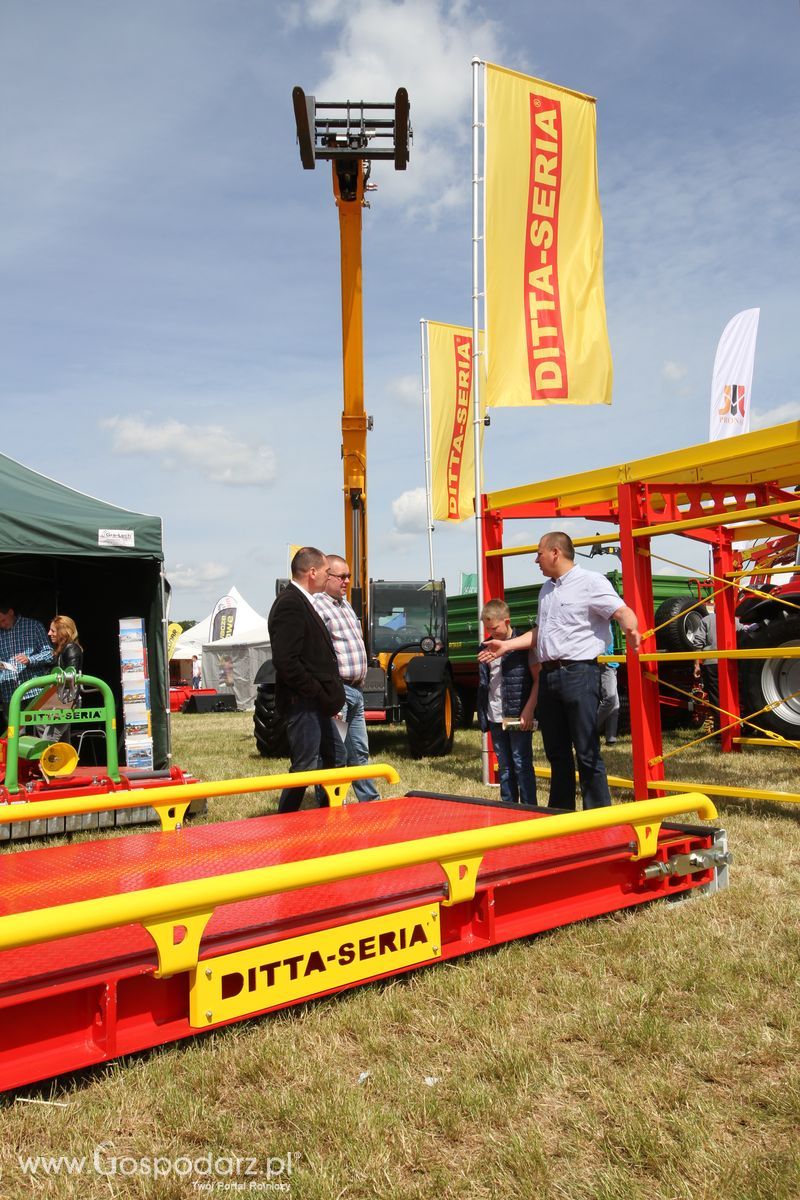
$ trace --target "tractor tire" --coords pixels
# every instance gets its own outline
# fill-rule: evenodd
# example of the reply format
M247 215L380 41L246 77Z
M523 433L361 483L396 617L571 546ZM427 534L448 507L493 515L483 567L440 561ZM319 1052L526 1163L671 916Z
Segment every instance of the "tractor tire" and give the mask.
M672 622L657 632L656 641L658 649L664 652L683 652L697 650L697 645L693 637L700 630L701 621L707 614L707 606L692 607L696 603L690 596L670 597L662 602L655 614L655 625L658 626L667 621Z
M274 690L259 688L256 695L254 713L254 734L258 751L263 757L274 758L289 758L289 749L285 720L277 711L274 704Z
M468 729L472 727L476 706L476 697L474 688L456 685L454 690L455 702L455 726L459 729Z
M753 718L755 724L789 739L800 740L800 695L791 695L800 690L800 659L741 660L740 665L740 705L743 715L754 713L765 705L775 703L776 707ZM800 618L792 617L769 622L751 635L746 644L748 649L756 649L800 646ZM759 736L757 730L743 726L743 736Z
M451 753L454 739L456 707L455 692L451 681L446 679L439 683L421 683L408 685L405 706L405 719L409 747L412 758L442 757Z

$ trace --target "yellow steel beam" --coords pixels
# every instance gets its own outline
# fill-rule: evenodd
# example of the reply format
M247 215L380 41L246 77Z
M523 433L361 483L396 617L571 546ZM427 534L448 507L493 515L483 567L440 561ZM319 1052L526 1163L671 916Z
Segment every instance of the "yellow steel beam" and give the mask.
M764 482L774 482L782 486L793 486L797 481L797 463L800 459L800 422L793 422L714 442L710 442L626 463L489 493L486 507L493 509L557 499L561 507L575 506L602 500L615 501L619 484L638 481L667 484L696 483L731 485Z
M535 554L538 550L538 543L512 548L501 548L487 551L485 557L489 558L498 557L511 557L526 554ZM621 536L618 529L610 533L582 538L571 539L576 548L611 542L619 542Z
M751 525L739 525L732 530L734 544L748 543L765 539L773 538L781 534L785 534L786 530L773 525L763 523ZM743 554L746 560L747 556L743 549Z
M796 740L786 739L781 737L771 738L759 738L735 737L732 739L735 744L774 747L781 747L800 748L800 741Z
M10 949L140 922L150 933L158 951L158 975L169 975L196 967L204 927L217 906L434 862L438 863L449 880L445 904L462 902L474 895L477 860L490 851L623 825L633 827L636 849L630 854L633 861L654 855L662 820L691 810L704 819L715 819L717 810L707 796L694 793L525 820L270 866L44 908L0 917L0 949Z
M737 786L712 784L707 782L654 780L647 783L648 789L675 792L682 792L685 788L690 793L699 792L706 793L711 796L727 798L744 798L756 800L800 803L800 794L794 793L751 788L746 785ZM635 785L632 779L620 776L608 775L609 786L616 789L633 791ZM542 768L536 767L537 778L550 778L551 771L549 767ZM776 744L784 745L788 743L781 742Z
M768 659L794 659L800 657L800 646L787 646L774 648L722 650L717 649L699 650L692 652L641 652L638 657L643 662L656 662L687 661L711 659L763 660ZM603 661L627 661L623 656L602 656Z
M22 801L0 806L0 824L135 807L151 807L158 813L163 831L172 831L181 827L187 809L192 800L319 785L325 790L332 808L341 806L351 782L361 779L380 778L392 783L400 783L400 777L394 768L386 764L370 764L362 766L205 782L106 793L101 795L66 797L55 797L46 800ZM62 781L66 787L69 779Z
M789 514L800 511L800 500L743 509L722 509L700 517L691 518L634 528L631 533L634 538L651 537L696 529L727 525L749 520L754 517L764 518L773 515Z
M725 578L732 580L742 578L746 578L755 575L793 574L800 574L800 564L795 564L771 567L763 567L755 564L749 568L751 569L732 572L726 572Z

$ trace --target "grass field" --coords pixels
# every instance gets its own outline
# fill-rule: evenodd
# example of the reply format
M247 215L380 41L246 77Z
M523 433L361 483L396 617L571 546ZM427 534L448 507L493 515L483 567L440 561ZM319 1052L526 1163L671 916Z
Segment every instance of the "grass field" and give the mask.
M796 1200L800 1195L800 1012L797 967L800 944L800 810L796 806L720 800L718 806L735 858L729 889L710 898L658 905L570 927L213 1033L4 1098L0 1196L163 1197L288 1194L295 1200L536 1198L542 1200ZM257 757L247 715L178 716L173 723L175 760L207 779L260 774L285 766ZM402 734L389 730L372 735L373 758L397 766L403 787L497 797L479 783L479 734L460 732L453 757L419 764L407 759ZM723 760L709 747L671 761L669 776L796 790L796 752L749 750ZM260 794L211 802L207 821L270 811L276 798ZM75 1174L22 1171L19 1156L75 1156ZM605 754L610 773L630 775L629 742ZM201 1168L179 1178L186 1161L198 1159ZM241 1175L254 1157L260 1176ZM213 1175L204 1174L206 1156L217 1160ZM154 1158L168 1174L153 1179Z

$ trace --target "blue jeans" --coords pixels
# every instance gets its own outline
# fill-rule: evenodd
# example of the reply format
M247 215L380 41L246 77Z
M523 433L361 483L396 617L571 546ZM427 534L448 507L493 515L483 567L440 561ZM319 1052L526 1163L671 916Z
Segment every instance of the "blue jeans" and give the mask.
M549 804L553 808L576 810L575 759L577 763L584 809L611 805L605 766L601 758L597 719L600 695L601 666L595 663L569 663L553 671L542 670L537 712L546 754L552 769Z
M346 765L359 766L369 764L369 748L367 728L364 712L364 699L361 690L345 683L347 734L344 744ZM379 799L379 793L373 779L357 780L351 785L359 803Z
M536 780L533 766L532 749L532 732L519 730L503 730L502 724L490 722L489 726L494 752L497 758L501 800L505 802L522 803L528 805L537 805Z
M341 740L333 726L332 719L323 715L307 701L294 700L288 709L286 730L290 748L291 765L290 772L295 773L337 766L338 742L341 746ZM277 811L281 813L297 811L301 806L306 788L300 787L282 790ZM323 807L328 805L327 794L320 792L320 803Z

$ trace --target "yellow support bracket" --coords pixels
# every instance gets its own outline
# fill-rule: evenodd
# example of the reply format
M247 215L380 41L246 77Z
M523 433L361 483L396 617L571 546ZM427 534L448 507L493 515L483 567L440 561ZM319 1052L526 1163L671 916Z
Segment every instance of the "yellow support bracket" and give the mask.
M327 797L330 807L341 807L343 803L350 786L349 782L340 782L321 785Z
M646 857L651 857L656 853L658 837L661 826L661 821L639 821L633 820L632 824L637 845L637 853L632 855L632 861L638 861Z
M153 939L158 955L158 967L155 973L156 978L169 977L179 972L193 969L197 965L200 943L207 924L214 911L210 909L204 912L197 912L187 916L173 916L152 922L143 922L144 927Z
M440 860L440 864L447 878L448 890L448 895L442 902L443 906L448 907L472 899L475 894L478 872L484 855L474 855Z

